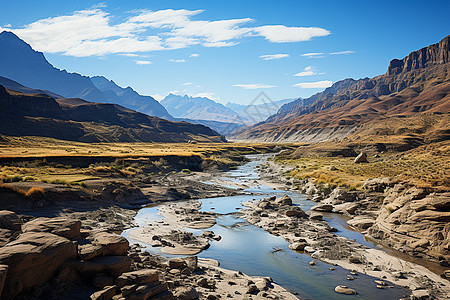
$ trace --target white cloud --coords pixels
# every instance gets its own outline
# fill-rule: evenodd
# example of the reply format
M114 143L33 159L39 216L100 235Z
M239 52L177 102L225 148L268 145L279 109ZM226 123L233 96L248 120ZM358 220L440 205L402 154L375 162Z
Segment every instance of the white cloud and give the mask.
M294 76L301 77L307 76L311 76L321 74L325 74L323 73L317 73L315 72L313 67L311 66L307 66L309 67L305 67L303 71L296 74L294 74Z
M332 85L332 81L325 80L325 81L310 82L304 83L298 83L293 85L294 87L307 88L326 88L331 86Z
M10 28L13 26L10 24L6 24L2 27L6 28Z
M350 54L355 53L355 51L347 50L348 51L333 52L328 54L331 55L346 55Z
M256 84L236 84L232 86L239 87L246 89L257 89L270 88L277 87L272 85Z
M107 4L105 2L101 2L97 4L92 6L92 8L103 8L107 7Z
M149 65L153 63L149 61L145 61L141 60L140 61L136 61L136 64L141 65Z
M187 61L184 59L171 59L168 61L172 62L179 63L184 63Z
M264 37L271 42L275 43L296 42L308 41L315 37L327 36L331 32L323 28L313 27L289 27L282 25L268 25L254 28L253 31Z
M119 56L132 57L140 57L140 55L132 53L123 53L118 55L121 55Z
M287 27L283 25L275 25L254 27L248 26L252 19L248 18L221 20L192 20L204 11L198 9L193 11L182 9L176 10L170 9L154 11L144 10L137 10L130 12L131 16L124 21L104 11L106 3L100 3L88 9L77 11L70 14L37 20L20 28L10 29L21 38L31 44L34 49L49 53L60 53L66 55L79 57L96 55L100 56L110 54L130 54L161 50L186 48L195 45L200 45L206 47L226 47L238 44L240 39L258 36L264 36L266 40L276 43L307 41L314 37L325 36L331 34L328 30L315 27ZM198 57L197 53L191 57Z
M189 82L181 84L184 86L188 85L192 85L194 83Z
M262 55L258 57L264 60L273 60L278 59L285 58L289 57L289 54L275 54L271 55Z
M309 58L322 58L324 57L324 53L316 52L312 53L307 53L301 54L301 56Z
M200 55L196 53L192 54L188 57L199 57Z

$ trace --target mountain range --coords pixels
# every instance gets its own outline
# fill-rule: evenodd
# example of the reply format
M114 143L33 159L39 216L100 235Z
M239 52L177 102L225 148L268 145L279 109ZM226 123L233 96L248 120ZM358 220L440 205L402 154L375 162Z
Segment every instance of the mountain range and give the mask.
M378 128L374 134L390 132L395 132L395 128L389 128L390 119L405 119L405 125L410 117L419 114L426 115L449 114L450 110L450 35L437 43L413 52L401 60L395 59L390 62L387 72L374 78L352 79L345 79L337 82L322 92L316 94L305 100L297 100L282 106L280 110L265 121L255 125L239 129L231 135L232 139L249 141L282 142L317 142L346 137L347 135L371 128ZM406 133L424 133L426 128L409 125L403 127ZM448 137L450 130L443 128L442 134Z
M187 142L191 141L212 142L225 142L224 138L216 132L206 126L181 122L175 122L137 112L116 104L91 102L78 98L54 98L37 90L25 87L17 83L12 83L22 89L26 89L27 94L8 89L0 84L0 134L11 136L39 136L83 142Z
M206 97L192 97L187 95L181 96L182 95L168 94L161 102L168 112L178 120L182 120L194 123L202 124L210 127L220 133L226 135L244 126L252 125L265 120L271 115L277 112L281 105L292 101L295 99L287 99L275 101L271 101L267 96L261 95L252 103L248 105L244 105L230 102L224 105Z
M130 87L122 88L103 77L90 77L57 69L49 63L41 52L34 51L29 45L14 34L4 30L0 35L0 47L1 51L0 60L0 76L8 78L30 88L46 90L67 98L81 98L89 101L107 103L114 103L150 115L169 119L173 118L160 103L150 96L141 96Z

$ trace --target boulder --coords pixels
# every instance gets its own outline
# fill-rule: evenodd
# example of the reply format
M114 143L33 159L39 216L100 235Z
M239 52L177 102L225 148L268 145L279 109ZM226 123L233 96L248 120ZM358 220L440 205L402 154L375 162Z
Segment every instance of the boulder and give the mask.
M184 258L185 263L186 262L187 267L193 271L195 271L198 267L198 257L196 256L191 256Z
M276 200L275 199L275 204L279 206L286 205L292 205L292 199L287 195L283 195L282 197Z
M0 249L0 264L4 264L9 266L8 273L5 283L2 298L8 299L13 298L17 295L24 289L33 287L48 281L53 277L58 269L67 261L76 257L76 247L74 243L65 238L50 233L42 232L28 232L20 235L18 239L9 243Z
M100 273L105 273L110 275L114 277L120 276L122 274L131 270L131 264L132 260L127 256L99 256L87 261L72 261L69 265L77 270L81 274L84 276L94 276Z
M323 215L319 213L316 212L312 212L310 215L310 219L313 220L323 220Z
M353 219L347 221L347 224L359 230L364 230L370 228L375 222L375 220L373 219L362 217L357 217Z
M330 204L340 204L344 202L353 202L358 199L357 198L357 194L354 192L348 192L347 190L340 188L335 188L330 194L328 198L324 200L325 203Z
M14 231L20 231L23 223L17 215L13 212L5 210L1 210L0 213L0 228L2 228Z
M172 258L174 259L170 259L168 263L170 269L182 269L186 267L187 265L184 259L180 258Z
M151 283L156 282L159 280L159 275L158 271L150 269L145 269L141 270L124 273L118 277L116 281L119 288L126 286L124 285L139 284L147 284Z
M106 286L108 287L104 287L103 289L92 294L90 297L91 300L110 300L115 295L116 291L116 286Z
M158 282L151 285L133 285L133 288L130 289L124 299L131 300L143 300L152 299L165 300L174 299L172 293L168 291L167 283Z
M272 207L272 206L269 201L268 201L264 199L263 199L258 203L258 207L264 209L268 209Z
M354 295L358 293L354 290L344 285L343 285L336 286L335 291L336 292L342 294L350 295Z
M298 251L303 251L308 244L305 242L297 242L293 243L288 246L291 250Z
M291 217L299 217L303 218L308 217L306 213L299 207L294 207L286 211L286 216Z
M106 256L109 255L115 255L119 256L126 255L129 248L129 244L128 240L124 237L120 236L116 234L105 232L97 232L92 237L93 243L102 247L102 254Z
M313 211L330 212L333 210L333 205L329 204L319 204L317 205L312 207L311 210Z
M83 245L78 245L78 256L83 260L88 260L103 254L103 247L99 245L93 244L85 244Z
M22 229L23 232L46 232L55 234L69 239L73 239L80 235L81 222L78 220L59 217L55 218L49 218L41 217L23 224Z
M198 299L199 295L199 293L193 288L185 287L181 287L176 290L174 294L175 298L181 300L193 300Z
M367 155L363 152L362 152L355 158L354 163L366 163L368 162L367 157Z
M392 185L392 180L389 178L385 177L383 178L373 178L375 179L370 178L365 181L362 187L362 189L364 189L370 191L378 192L382 192L388 187Z
M319 194L319 191L315 185L311 182L307 182L304 186L303 188L303 192L309 195Z

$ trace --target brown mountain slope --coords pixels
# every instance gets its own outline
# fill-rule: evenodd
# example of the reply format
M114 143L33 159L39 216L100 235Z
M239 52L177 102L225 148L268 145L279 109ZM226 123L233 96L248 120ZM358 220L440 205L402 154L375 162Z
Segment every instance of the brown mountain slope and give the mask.
M205 126L183 122L174 122L156 117L152 117L123 107L115 104L106 104L89 102L81 99L60 99L56 100L46 95L40 94L24 94L6 89L0 85L0 134L12 136L41 136L67 140L86 142L187 142L191 140L210 142L224 141L223 137L216 132Z
M264 122L236 132L232 139L243 140L252 140L276 142L318 142L343 137L359 131L365 126L390 118L398 117L405 118L418 114L450 113L450 35L438 43L413 52L402 60L391 60L387 73L370 79L366 78L358 80L348 79L337 82L323 92L313 95L309 100L314 100L313 104L303 107L298 102L298 105L283 106L278 113L270 117Z

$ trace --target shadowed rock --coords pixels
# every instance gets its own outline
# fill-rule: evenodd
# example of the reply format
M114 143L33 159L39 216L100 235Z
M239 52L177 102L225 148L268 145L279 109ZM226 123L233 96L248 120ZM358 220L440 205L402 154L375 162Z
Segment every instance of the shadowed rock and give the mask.
M65 238L50 233L40 232L28 232L20 235L18 239L0 248L0 264L4 264L9 266L8 273L3 291L2 298L9 299L15 297L23 290L46 282L52 278L59 267L60 267L68 260L76 257L76 248L74 243Z

